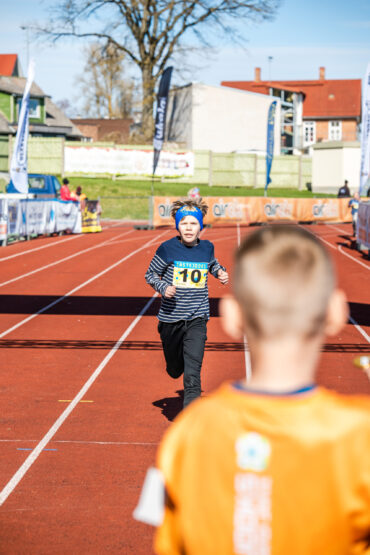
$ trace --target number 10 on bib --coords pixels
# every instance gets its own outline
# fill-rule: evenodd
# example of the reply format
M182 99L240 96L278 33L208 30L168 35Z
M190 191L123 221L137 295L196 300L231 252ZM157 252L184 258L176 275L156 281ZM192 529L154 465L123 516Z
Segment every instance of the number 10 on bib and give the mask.
M183 288L194 288L198 289L205 288L208 270L208 264L204 263L196 262L198 263L189 262L175 261L174 264L173 283L176 287Z

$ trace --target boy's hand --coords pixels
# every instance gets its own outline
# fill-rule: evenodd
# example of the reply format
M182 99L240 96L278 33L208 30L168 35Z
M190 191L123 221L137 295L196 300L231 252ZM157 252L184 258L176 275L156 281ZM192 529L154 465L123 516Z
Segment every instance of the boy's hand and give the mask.
M221 269L218 272L217 276L220 281L223 285L226 285L228 283L229 277L227 272Z
M176 286L170 285L166 288L164 295L165 298L172 298L176 293Z

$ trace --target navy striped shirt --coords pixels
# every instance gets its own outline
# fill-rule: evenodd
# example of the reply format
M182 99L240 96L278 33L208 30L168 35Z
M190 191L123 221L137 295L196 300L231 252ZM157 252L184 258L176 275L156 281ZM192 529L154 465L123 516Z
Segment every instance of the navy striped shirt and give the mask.
M155 254L145 275L146 282L162 295L161 306L158 315L159 320L165 322L175 322L181 320L189 320L204 316L208 319L210 315L208 295L208 272L216 277L219 270L225 268L219 264L214 255L214 246L209 240L199 240L198 244L191 247L185 245L181 242L180 237L176 236L160 245ZM164 294L168 285L176 285L176 296L166 299Z

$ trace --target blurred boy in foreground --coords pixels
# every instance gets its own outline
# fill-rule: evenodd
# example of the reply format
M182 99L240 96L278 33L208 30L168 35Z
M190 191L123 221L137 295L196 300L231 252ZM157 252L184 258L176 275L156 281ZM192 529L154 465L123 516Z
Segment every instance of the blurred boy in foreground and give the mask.
M369 553L370 497L369 459L370 417L368 401L365 397L343 396L314 385L314 375L325 334L336 335L347 320L347 306L344 294L336 288L332 264L324 248L314 236L297 227L276 225L262 228L248 237L237 251L233 284L234 296L222 300L221 311L224 329L236 340L246 333L251 354L252 376L251 381L226 384L206 399L196 402L177 419L167 432L159 450L158 463L166 494L163 520L156 534L155 549L158 554L215 555L344 555Z

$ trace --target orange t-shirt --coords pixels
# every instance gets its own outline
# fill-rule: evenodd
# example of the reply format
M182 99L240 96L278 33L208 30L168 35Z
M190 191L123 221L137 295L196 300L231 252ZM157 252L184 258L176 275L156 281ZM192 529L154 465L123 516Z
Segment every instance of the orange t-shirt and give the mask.
M370 419L369 400L364 396L342 396L319 387L291 395L280 396L251 393L226 383L213 395L195 402L185 410L167 432L158 452L158 468L162 471L167 493L164 521L157 531L154 550L161 555L353 555L370 553Z

